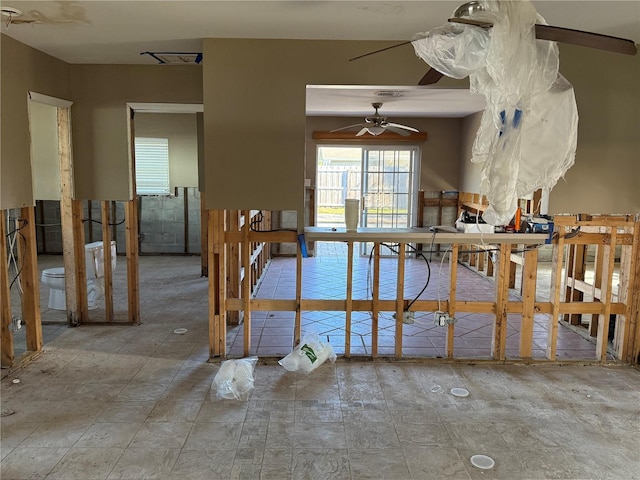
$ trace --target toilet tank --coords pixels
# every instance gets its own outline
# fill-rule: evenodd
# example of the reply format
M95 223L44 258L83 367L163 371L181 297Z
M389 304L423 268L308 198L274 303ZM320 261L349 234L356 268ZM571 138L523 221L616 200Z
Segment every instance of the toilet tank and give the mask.
M104 249L102 241L85 244L85 259L87 279L94 278L99 278L104 276ZM116 241L111 241L111 262L112 272L116 267Z

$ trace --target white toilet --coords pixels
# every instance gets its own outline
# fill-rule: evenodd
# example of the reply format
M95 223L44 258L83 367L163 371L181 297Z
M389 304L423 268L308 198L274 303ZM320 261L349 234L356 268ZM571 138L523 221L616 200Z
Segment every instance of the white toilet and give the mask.
M85 259L87 283L88 306L89 310L98 308L98 302L104 297L104 253L102 241L89 243L85 245ZM65 274L64 267L57 267L43 270L41 277L41 283L49 287L50 291L48 306L50 309L61 310L66 310L65 281ZM111 244L112 272L116 267L116 242L111 240Z

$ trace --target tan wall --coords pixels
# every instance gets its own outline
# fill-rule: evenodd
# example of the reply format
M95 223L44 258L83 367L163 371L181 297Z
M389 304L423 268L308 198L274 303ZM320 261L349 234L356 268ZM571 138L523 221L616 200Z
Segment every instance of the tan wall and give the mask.
M30 101L29 108L31 143L31 155L34 195L34 200L60 200L61 189L60 178L60 162L58 150L57 108L46 104Z
M481 166L471 162L473 145L480 123L482 116L482 112L477 113L466 117L462 120L460 166L460 191L480 193Z
M550 193L549 213L640 213L640 54L634 57L567 45L560 45L560 71L574 86L579 115L578 142L575 163ZM462 190L479 193L480 169L469 161L471 143L463 152L461 174ZM465 119L462 137L467 138L479 125L480 116Z
M428 134L428 140L417 145L421 148L420 177L420 188L426 190L458 190L459 171L460 131L461 119L439 118L435 119L393 117L390 121L412 126ZM311 179L311 186L315 185L317 143L312 137L314 131L329 131L343 126L357 123L363 120L359 117L308 117L306 124L306 169L305 178ZM322 142L326 144L336 144L336 142Z
M200 66L136 65L71 65L71 81L74 100L73 113L74 169L76 185L76 195L78 199L104 200L127 200L131 199L130 148L128 129L128 102L202 104L202 71Z
M309 84L416 85L426 70L425 64L417 58L411 49L396 49L392 55L375 56L356 62L347 62L348 58L390 44L385 42L266 40L205 39L203 43L204 57L204 118L206 178L205 183L207 208L297 210L302 219L305 160L305 87Z
M575 165L565 174L565 181L560 180L550 194L549 213L640 213L640 55L630 56L561 44L560 69L563 75L573 84L579 113L578 142Z
M140 113L135 113L135 123L136 137L167 138L169 147L169 157L170 187L198 187L198 163L196 119L196 114Z
M34 205L33 190L30 155L30 143L28 109L28 90L61 99L70 100L69 65L4 35L0 35L0 46L1 50L0 61L0 110L1 114L0 129L1 146L0 155L0 209L8 209Z

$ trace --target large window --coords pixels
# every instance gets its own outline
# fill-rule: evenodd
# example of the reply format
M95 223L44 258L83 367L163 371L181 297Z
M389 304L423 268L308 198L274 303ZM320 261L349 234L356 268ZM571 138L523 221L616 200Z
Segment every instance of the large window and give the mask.
M168 138L155 138L135 137L135 156L136 190L138 195L170 195L169 169L169 161Z

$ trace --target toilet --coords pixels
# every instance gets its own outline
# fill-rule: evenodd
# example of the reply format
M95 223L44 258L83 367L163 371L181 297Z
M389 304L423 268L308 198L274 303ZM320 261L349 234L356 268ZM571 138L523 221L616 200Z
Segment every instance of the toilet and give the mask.
M98 304L104 295L104 247L102 241L96 241L85 245L85 259L87 283L87 289L88 307L90 310L98 308ZM48 304L48 308L58 310L66 310L65 279L65 271L64 267L56 267L43 270L41 277L41 283L49 287L50 291ZM112 271L115 271L116 265L116 242L111 240L111 245Z

